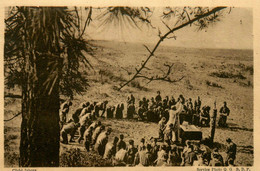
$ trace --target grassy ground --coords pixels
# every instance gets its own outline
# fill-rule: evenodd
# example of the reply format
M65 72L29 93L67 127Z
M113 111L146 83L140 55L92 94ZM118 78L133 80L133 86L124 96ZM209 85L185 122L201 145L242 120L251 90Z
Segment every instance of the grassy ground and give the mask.
M164 63L174 63L171 78L178 78L185 76L183 80L174 84L163 82L155 81L148 84L146 80L138 79L120 91L116 90L119 84L128 79L135 71L136 66L146 59L147 52L144 47L140 44L99 41L94 42L98 47L95 57L90 59L95 71L87 71L90 85L87 92L80 95L75 96L70 114L74 111L79 104L84 101L98 101L109 100L109 105L115 105L119 103L125 103L128 95L132 92L137 100L145 96L149 98L156 95L157 90L161 90L163 98L165 95L177 97L182 93L185 97L194 99L200 96L202 100L202 105L209 105L213 108L213 102L217 100L217 108L219 109L224 101L226 101L231 111L228 121L229 128L216 128L215 141L220 147L224 147L225 138L230 137L238 146L238 152L235 164L242 166L253 165L253 148L254 150L253 138L253 52L245 50L227 50L205 49L196 49L176 48L164 46L159 47L155 57L151 59L147 67L152 69L145 72L146 75L157 74L163 74ZM112 137L123 133L128 141L131 137L137 143L143 137L157 136L157 125L154 123L148 123L125 120L104 120L104 123L112 127L113 131ZM5 166L18 166L19 150L20 126L21 120L20 116L10 121L5 123ZM66 160L70 152L78 148L80 152L73 151L78 155L91 156L84 151L83 146L75 145L70 145L65 147L61 145L61 156L62 166L66 166L73 165ZM9 99L5 99L5 119L10 118L21 110L20 100ZM202 128L204 138L209 135L209 128ZM84 163L83 166L94 166L99 164ZM87 159L95 162L96 155ZM103 161L101 165L109 165L107 161ZM81 67L82 71L86 71L85 67ZM16 89L14 90L5 90L20 92Z

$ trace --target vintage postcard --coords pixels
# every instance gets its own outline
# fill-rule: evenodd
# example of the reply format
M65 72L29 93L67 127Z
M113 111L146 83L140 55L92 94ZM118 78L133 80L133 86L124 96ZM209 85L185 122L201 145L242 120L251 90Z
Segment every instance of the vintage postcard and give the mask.
M23 3L16 1L1 3L1 49L2 87L1 92L3 98L1 120L2 135L1 166L4 170L21 171L43 170L128 169L138 170L143 169L151 169L211 171L245 171L258 170L259 147L258 142L259 136L258 95L259 70L257 66L259 46L257 2L210 2L201 3L150 1L134 2L124 1L99 1L91 3L82 1L49 3L45 2L29 2Z

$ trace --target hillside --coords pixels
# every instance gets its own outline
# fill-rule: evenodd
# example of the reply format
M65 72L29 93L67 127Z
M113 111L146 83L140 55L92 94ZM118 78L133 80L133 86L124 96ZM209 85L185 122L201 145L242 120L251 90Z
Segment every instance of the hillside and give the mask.
M156 91L160 90L164 98L167 95L177 98L181 93L185 97L194 99L200 96L202 100L202 105L208 105L213 106L213 102L216 100L218 110L225 100L231 111L230 115L227 122L229 126L228 128L216 128L215 141L221 145L228 136L238 145L238 153L235 165L253 165L253 62L253 51L247 50L202 49L179 48L167 46L160 46L147 66L149 69L145 74L150 75L163 74L162 70L166 70L165 63L174 64L171 77L177 79L184 76L184 79L179 82L173 83L154 81L148 84L148 80L138 79L118 92L117 88L121 83L129 79L134 72L136 66L146 59L147 53L146 49L141 44L104 41L94 41L92 42L97 48L94 57L88 57L95 70L89 71L82 67L81 69L86 72L86 75L89 80L89 85L88 90L80 95L76 95L73 104L70 114L74 111L79 104L84 101L99 101L108 100L110 105L115 105L119 103L125 103L128 95L131 93L135 96L137 100L145 97L149 98L156 95ZM108 120L103 122L113 128L113 135L124 133L127 141L131 137L138 143L141 137L157 136L157 125L148 123L139 122L133 125L132 121L122 120L124 121ZM13 120L5 123L5 153L6 165L17 165L17 161L9 161L9 155L17 156L19 148L19 130L21 119L22 118L18 117ZM20 100L9 99L5 99L5 119L11 118L15 114L20 111ZM208 136L209 128L203 128L203 137ZM14 91L19 92L19 90Z

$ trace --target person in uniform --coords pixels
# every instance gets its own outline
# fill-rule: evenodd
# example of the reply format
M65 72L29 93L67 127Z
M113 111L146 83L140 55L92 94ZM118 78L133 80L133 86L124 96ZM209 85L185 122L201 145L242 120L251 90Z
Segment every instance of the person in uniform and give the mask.
M227 104L228 103L224 102L224 105L221 107L219 113L220 111L220 118L218 124L220 127L227 127L227 122L226 124L227 119L227 115L228 117L230 113L229 107L228 109Z
M118 137L114 137L114 139L112 143L110 142L106 144L105 150L103 158L106 159L112 159L115 155L117 150L116 149L117 144L119 139Z
M61 130L63 126L66 122L67 121L67 117L70 107L71 105L72 107L72 102L69 100L65 101L60 107L59 113L60 121L60 130Z
M204 127L208 127L210 124L210 107L208 106L204 106L203 105L202 110L200 114L200 118L199 125Z
M78 109L76 109L76 111L72 114L72 118L75 123L78 123L79 121L79 117L82 111L86 106L85 107L85 103L82 103Z
M172 138L175 137L175 134L173 130L174 130L174 128L173 124L170 124L168 128L166 130L165 128L164 135L164 142L168 144L169 145L173 144L176 139L177 138Z
M231 164L232 165L234 165L234 162L236 158L237 146L229 137L227 140L226 138L227 145L226 156L225 165L228 166Z
M121 148L119 151L118 150L113 160L113 166L126 166L127 162L127 153L126 149Z
M92 122L90 126L89 124L89 127L87 128L88 130L91 126L93 129L93 131L98 127L102 125L101 122L102 121L94 121L96 122Z
M103 117L104 117L105 112L106 112L108 101L107 100L102 103L101 104L100 109L102 112L100 116Z
M145 117L144 119L144 114L145 110L143 106L144 105L139 105L138 112L139 119L138 120L144 121ZM140 102L141 102L141 101L140 100Z
M167 163L169 166L180 166L181 160L180 154L178 152L178 147L176 145L172 145L171 148L171 150L169 152Z
M160 94L160 91L157 91L157 96L155 98L156 103L159 104L162 100L162 98Z
M83 134L84 139L83 143L85 147L88 152L90 151L90 147L92 139L93 132L94 128L93 127L89 127L89 129L88 129L84 132L84 136Z
M94 130L92 137L92 145L94 146L99 135L104 129L105 131L105 126L103 125L99 126Z
M109 118L113 118L114 116L115 107L113 106L109 106L107 109L107 116L105 117Z
M138 147L138 151L142 151L146 148L145 143L145 139L143 137L140 142L141 142Z
M158 156L157 157L158 153L159 149L160 151L160 147L157 143L157 139L152 137L151 140L152 141L151 144L151 162L153 165Z
M79 120L80 125L79 134L80 132L80 137L78 139L78 143L80 143L83 138L84 133L86 130L86 128L92 124L90 113L88 114L87 114L80 118L80 122Z
M127 111L127 117L128 119L132 119L135 113L135 107L133 103L132 103L128 106Z
M197 158L195 151L194 153L194 147L195 146L191 145L187 148L189 149L183 153L184 165L185 166L193 166L194 161L198 159Z
M70 134L70 140L69 142L76 142L73 140L74 136L74 135L76 131L80 125L81 124L77 123L72 122L68 124L63 126L63 127L60 134L61 134L62 138L62 139L61 143L68 144L68 138L68 134Z
M164 141L164 131L166 127L166 118L164 117L162 117L158 124L159 126L159 139L160 141Z
M117 151L118 151L122 148L126 149L126 143L124 141L124 135L122 134L120 134L120 139L117 145Z
M158 155L156 156L158 156L154 163L156 163L157 166L166 166L168 157L168 155L166 151L167 149L167 147L164 143L161 147L160 151L158 151Z
M147 149L139 152L138 151L139 159L139 166L152 166L151 153L151 145L149 144L147 144L146 148Z
M124 104L122 102L121 106L120 104L117 105L116 112L116 116L114 116L118 119L122 119L123 117Z
M213 151L212 156L212 160L210 162L209 166L224 166L224 162L223 158L220 153L219 154L218 148L215 148Z
M112 130L110 129L112 128L108 128L107 130L100 133L97 138L94 148L95 152L96 150L100 156L103 156L104 154L106 145L108 141L108 136L110 135Z
M136 154L138 151L136 147L134 145L134 140L130 139L132 140L129 140L129 145L127 151L127 157L128 155L127 160L127 164L131 166L134 165L135 158Z

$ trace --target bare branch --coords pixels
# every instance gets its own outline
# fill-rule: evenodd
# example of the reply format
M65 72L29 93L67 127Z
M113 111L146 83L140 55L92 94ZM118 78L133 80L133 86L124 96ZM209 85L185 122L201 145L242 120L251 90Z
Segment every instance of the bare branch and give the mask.
M150 49L145 45L143 45L149 52L150 53L151 53Z
M166 37L167 39L171 39L174 38L176 40L177 37L174 35L170 37Z
M18 113L11 118L6 120L3 121L5 122L10 121L15 118L21 114L23 113L21 112Z
M4 98L22 98L22 96L20 95L10 94L6 94L5 93Z
M162 20L161 20L164 25L171 31L171 28Z
M136 78L138 77L136 76L140 77L140 73L152 56L154 56L154 54L157 49L163 40L167 38L170 34L191 24L205 17L210 16L210 15L216 13L214 12L220 11L226 8L227 7L217 7L203 14L199 15L197 15L192 19L187 22L184 23L178 26L173 28L167 32L167 33L160 37L159 41L158 41L153 49L150 53L148 57L147 58L144 63L143 62L141 66L138 70L136 67L136 72L132 77L131 79L130 79L126 82L120 86L119 90L120 90L127 85ZM180 81L182 79L181 77Z

